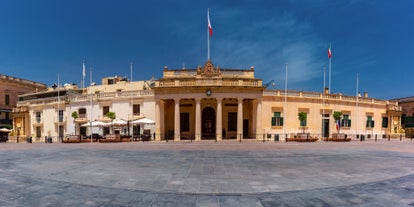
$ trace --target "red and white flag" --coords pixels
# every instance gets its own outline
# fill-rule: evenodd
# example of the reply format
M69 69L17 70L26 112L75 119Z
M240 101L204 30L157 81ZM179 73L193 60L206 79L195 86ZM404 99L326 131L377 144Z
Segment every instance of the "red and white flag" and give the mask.
M328 58L331 58L332 57L331 48L328 48Z
M209 35L212 36L213 34L212 26L211 25L209 15L209 10L208 13L208 25Z

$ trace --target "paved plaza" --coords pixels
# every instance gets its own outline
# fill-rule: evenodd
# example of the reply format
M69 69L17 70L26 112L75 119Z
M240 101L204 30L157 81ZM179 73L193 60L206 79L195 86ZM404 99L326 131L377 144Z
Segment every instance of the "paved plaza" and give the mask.
M314 143L254 142L192 142L168 143L164 142L102 143L62 144L28 144L4 143L0 144L0 206L174 206L178 207L227 206L233 207L314 206L414 206L414 140L390 141L381 140L377 142L361 142L353 141L348 143L318 142Z

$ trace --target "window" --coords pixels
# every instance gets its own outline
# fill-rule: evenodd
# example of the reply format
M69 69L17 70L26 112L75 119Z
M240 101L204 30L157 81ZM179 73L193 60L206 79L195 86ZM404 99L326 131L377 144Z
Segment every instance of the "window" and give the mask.
M388 117L382 117L382 128L388 128Z
M283 126L283 117L281 117L281 112L274 112L274 115L271 120L272 122L271 121L272 126Z
M63 110L59 110L58 114L58 118L59 122L63 122Z
M41 137L41 127L36 127L36 137L39 137L37 138Z
M133 107L133 115L139 116L140 114L140 105L138 104L134 104Z
M237 112L228 112L228 131L237 131Z
M372 116L367 116L366 128L373 128L374 126L374 121L372 120Z
M36 122L39 123L41 122L41 112L36 112Z
M86 118L86 109L84 108L80 108L82 109L79 109L78 115L79 113L79 118Z
M189 129L189 113L181 113L180 116L180 131L183 132L187 132L191 131Z
M10 98L9 94L6 94L5 97L5 105L10 105Z
M103 113L103 117L105 117L105 116L109 111L109 106L103 106L103 110L102 108Z
M351 119L350 121L349 116L348 114L344 114L343 117L343 119L341 121L341 127L351 127Z

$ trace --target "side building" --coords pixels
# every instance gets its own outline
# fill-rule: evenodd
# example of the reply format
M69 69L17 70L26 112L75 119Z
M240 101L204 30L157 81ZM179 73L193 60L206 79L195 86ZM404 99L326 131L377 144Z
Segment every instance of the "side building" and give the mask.
M44 92L30 93L19 96L20 100L14 110L17 117L14 122L15 127L20 126L25 126L20 137L32 137L32 142L43 142L45 137L52 137L53 141L58 141L69 135L82 135L84 138L92 133L111 133L108 131L112 128L115 133L125 134L140 133L140 126L118 126L112 127L108 126L99 128L91 128L87 125L92 121L100 121L109 123L111 120L104 116L109 112L115 112L117 119L128 121L146 117L154 120L154 105L153 94L150 88L152 81L141 81L131 82L124 78L116 77L102 78L102 85L93 85L83 89L79 89L76 85L68 85L51 88ZM77 113L76 119L72 114Z
M397 101L402 108L401 123L405 133L407 137L412 138L414 138L414 96L410 96L412 97L409 97L393 99L393 101Z
M401 108L396 101L381 100L369 97L367 92L362 97L339 94L331 94L326 90L320 93L316 92L269 90L262 84L262 80L255 77L255 67L247 69L225 69L214 66L210 60L203 65L193 69L174 69L164 68L163 77L157 80L132 82L118 77L104 78L101 85L90 86L84 89L78 89L74 86L51 88L46 92L34 93L21 95L15 111L24 111L26 118L15 122L25 126L24 136L33 136L35 141L42 141L45 135L55 138L78 134L85 136L95 133L102 135L113 133L132 135L142 132L143 126L131 124L133 120L145 117L156 121L154 125L144 126L151 130L152 139L157 141L170 140L178 141L183 140L232 140L239 141L272 139L278 137L281 141L303 132L315 138L332 137L339 127L340 132L353 139L363 135L368 138L382 138L386 136L399 136L401 132ZM112 122L104 115L113 111L118 119L123 119L128 123L114 128L104 127L90 128L90 121ZM340 122L336 123L332 115L337 111L343 113ZM306 113L306 120L299 121L298 116L300 112ZM77 119L71 116L76 111Z
M0 74L0 128L12 128L12 116L11 116L13 108L15 108L17 104L19 95L40 91L44 91L46 89L46 85L41 83L14 77ZM18 127L16 133L19 133L19 129Z

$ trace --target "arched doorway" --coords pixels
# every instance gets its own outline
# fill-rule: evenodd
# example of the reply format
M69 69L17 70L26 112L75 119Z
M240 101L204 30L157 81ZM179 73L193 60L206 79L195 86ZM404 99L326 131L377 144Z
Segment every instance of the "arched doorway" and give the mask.
M215 139L216 135L215 136L216 128L216 115L215 110L211 107L207 107L203 109L202 116L202 139Z

